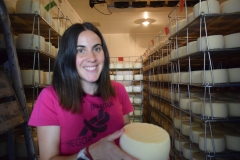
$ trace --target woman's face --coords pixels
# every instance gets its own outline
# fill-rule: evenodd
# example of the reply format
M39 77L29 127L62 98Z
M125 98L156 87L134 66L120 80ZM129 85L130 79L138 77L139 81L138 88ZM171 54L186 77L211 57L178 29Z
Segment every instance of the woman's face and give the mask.
M82 82L95 82L98 80L103 68L104 64L104 52L103 52L101 40L98 35L93 32L89 30L80 33L78 37L77 46L76 62L76 66L77 70Z

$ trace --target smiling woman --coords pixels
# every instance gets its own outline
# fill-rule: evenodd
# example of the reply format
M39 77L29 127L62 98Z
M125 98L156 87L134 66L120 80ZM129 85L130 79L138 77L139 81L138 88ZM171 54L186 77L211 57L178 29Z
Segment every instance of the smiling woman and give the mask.
M41 160L74 160L79 159L83 160L100 159L108 160L117 159L133 160L135 159L123 151L119 147L119 138L123 133L123 128L125 124L129 123L129 118L128 114L134 110L123 85L117 82L110 80L109 69L109 56L107 47L102 35L97 28L90 23L84 23L82 24L75 24L68 28L63 35L61 41L58 54L55 60L52 85L42 90L35 104L29 123L29 125L37 127L38 135L40 156Z

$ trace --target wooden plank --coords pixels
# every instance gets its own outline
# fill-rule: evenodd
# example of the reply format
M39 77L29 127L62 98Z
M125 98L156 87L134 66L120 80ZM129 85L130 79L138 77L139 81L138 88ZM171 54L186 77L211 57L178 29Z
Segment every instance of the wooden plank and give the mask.
M24 122L23 115L20 109L20 108L19 104L15 101L11 101L6 103L0 104L0 134L1 134L12 128L13 128L19 125Z
M0 72L0 98L2 98L9 97L14 95L14 93L12 89L12 87L9 82L9 81L4 72Z

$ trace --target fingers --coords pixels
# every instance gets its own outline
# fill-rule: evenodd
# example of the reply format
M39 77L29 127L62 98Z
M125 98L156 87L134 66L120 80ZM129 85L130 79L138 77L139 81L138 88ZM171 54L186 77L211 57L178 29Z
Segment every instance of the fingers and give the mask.
M110 135L106 137L106 140L111 141L113 141L121 136L124 132L124 128L122 128L122 129L117 131Z

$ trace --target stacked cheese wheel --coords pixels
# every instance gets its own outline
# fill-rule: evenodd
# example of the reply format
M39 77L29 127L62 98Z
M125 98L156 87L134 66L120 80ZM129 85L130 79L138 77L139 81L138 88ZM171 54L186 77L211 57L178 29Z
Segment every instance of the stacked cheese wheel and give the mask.
M162 128L152 124L144 123L133 123L126 125L124 128L124 133L121 135L120 140L120 147L127 153L140 160L167 160L169 156L170 150L170 138L167 132L163 129Z

